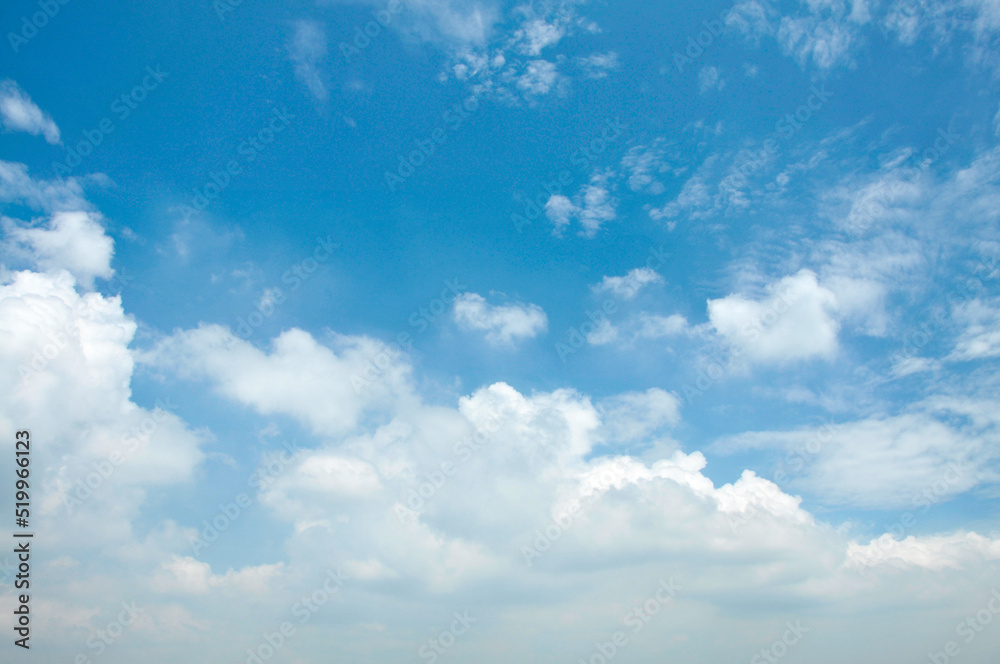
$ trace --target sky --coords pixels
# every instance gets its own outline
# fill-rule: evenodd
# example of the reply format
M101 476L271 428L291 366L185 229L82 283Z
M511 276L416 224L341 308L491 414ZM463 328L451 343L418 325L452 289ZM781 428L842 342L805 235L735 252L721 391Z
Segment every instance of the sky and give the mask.
M748 0L696 3L466 0L168 1L9 0L0 12L0 381L0 599L1 661L88 664L194 662L567 663L729 662L993 664L1000 641L1000 4L995 0ZM30 435L28 524L15 523L19 431ZM31 532L30 576L19 579L16 546ZM21 604L29 605L27 650L17 644Z

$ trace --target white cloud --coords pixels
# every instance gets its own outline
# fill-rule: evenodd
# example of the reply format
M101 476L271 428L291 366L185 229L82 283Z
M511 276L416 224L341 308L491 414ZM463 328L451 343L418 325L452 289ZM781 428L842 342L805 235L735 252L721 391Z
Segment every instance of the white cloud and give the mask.
M524 73L517 77L517 88L526 93L539 96L547 94L557 83L559 76L555 63L543 60L534 60L527 63Z
M598 79L607 77L610 72L620 68L620 60L618 54L612 50L606 53L597 53L587 56L578 58L577 62L583 70L588 78Z
M641 312L626 319L618 325L613 324L607 319L601 321L593 332L587 335L587 342L593 345L605 345L617 343L624 347L629 346L639 340L655 340L675 337L691 333L692 329L684 315L676 314L665 316L645 312Z
M784 50L794 56L801 66L805 67L810 61L820 69L829 69L835 66L851 62L850 53L852 43L856 38L852 29L847 25L834 19L819 20L814 17L795 18L786 16L782 19L777 35L778 40Z
M174 556L162 563L160 572L153 578L151 585L159 592L184 594L203 595L214 589L233 587L245 593L259 596L267 593L270 584L283 570L283 563L249 566L237 571L230 568L224 575L213 574L208 563L201 562L189 556Z
M114 243L104 232L98 214L85 212L59 212L52 216L46 227L23 228L9 219L4 218L4 229L10 239L5 246L6 250L24 255L42 270L67 270L87 288L91 288L95 277L108 279L114 274L110 264L114 250Z
M21 131L36 135L44 135L46 141L51 144L60 144L60 133L59 129L49 114L42 111L14 81L7 79L0 82L0 121L5 131Z
M72 276L66 272L46 274L24 271L0 287L0 365L10 378L0 390L0 424L15 428L17 422L30 422L33 439L46 441L32 452L36 485L34 518L46 533L51 549L86 557L95 576L115 567L124 559L145 557L152 550L184 541L175 530L166 529L147 544L136 540L130 526L142 510L147 490L190 481L204 457L201 448L209 437L191 431L177 415L162 407L144 408L133 401L130 387L134 365L129 348L138 325L122 311L120 298L79 292Z
M49 212L63 210L85 210L91 207L86 201L79 180L72 178L64 180L37 180L28 175L27 165L0 160L0 201L23 204L33 209Z
M624 442L632 442L646 440L656 431L666 427L676 425L680 420L680 401L675 395L658 388L651 388L643 392L633 392L621 394L602 400L598 405L605 433L609 439Z
M631 191L659 195L665 191L665 187L659 177L665 175L679 176L687 170L687 166L683 163L684 158L680 151L669 144L661 137L648 144L631 147L622 160L622 166L628 173L628 184Z
M719 299L708 301L708 314L711 325L728 342L745 350L746 357L752 362L764 364L783 364L791 361L815 358L832 358L838 350L837 337L840 325L836 317L837 299L834 293L819 284L815 274L806 269L771 285L764 299L754 300L735 294Z
M877 417L800 430L745 433L724 439L716 445L719 450L774 448L798 451L802 459L799 467L783 469L791 477L790 486L809 493L828 505L846 505L871 509L911 509L923 514L923 508L964 493L995 476L989 468L997 454L985 443L997 434L996 422L949 422L948 418L971 416L950 402L927 403L919 411L891 417Z
M578 213L578 209L567 196L556 194L551 196L546 203L545 208L546 217L554 224L556 234L560 234L565 227L568 226L573 216Z
M653 284L661 284L665 282L661 276L649 267L631 269L625 276L605 276L600 283L594 286L593 290L598 293L609 292L624 300L633 300L645 286Z
M537 57L547 47L557 44L565 34L563 27L557 24L550 23L541 18L534 18L525 22L514 32L513 39L518 45L520 52L528 56Z
M572 200L562 195L551 195L545 206L546 215L554 227L553 233L559 236L573 218L578 220L581 226L580 236L593 238L603 224L616 218L617 199L612 196L612 172L606 171L592 174L589 184L585 185Z
M720 91L725 87L726 81L720 77L719 70L713 66L705 66L699 72L698 78L699 80L699 91L703 94L709 91Z
M978 298L958 305L954 308L953 317L956 322L964 326L964 330L957 340L949 359L960 361L1000 357L1000 303Z
M473 293L464 293L455 299L453 315L455 322L464 329L486 331L486 339L493 345L509 345L517 340L534 337L547 330L547 315L538 305L516 303L501 305L491 305L480 295Z
M253 407L263 414L291 413L307 422L316 434L335 435L353 430L367 413L385 408L409 396L409 366L400 359L382 360L399 357L382 343L365 337L333 336L334 349L321 345L310 335L298 329L287 330L273 340L271 352L266 354L218 325L204 325L196 329L179 332L158 342L152 350L139 356L144 363L194 379L207 378L226 396ZM373 370L375 359L385 366Z
M327 55L327 39L322 25L314 21L299 20L295 24L295 32L288 46L289 56L294 64L296 78L307 87L315 99L319 101L326 101L329 95L324 76L321 72Z
M488 1L450 0L407 0L403 5L404 9L399 15L399 28L407 38L433 43L448 49L486 45L490 37L494 26L500 17L499 7L496 3ZM386 5L377 5L380 9Z
M498 627L537 644L554 638L551 626L535 633L524 629L543 614L564 616L574 631L615 624L633 598L620 596L623 579L639 590L667 569L689 593L685 611L671 614L671 625L698 643L671 642L672 653L723 660L758 647L759 636L736 637L736 644L716 645L720 607L731 606L734 597L765 596L771 601L841 606L839 631L860 626L853 616L924 596L929 583L937 589L929 623L968 603L969 594L996 571L997 540L978 535L939 536L955 543L942 547L930 538L917 538L916 546L932 554L896 556L903 564L877 564L848 526L836 530L803 509L801 498L746 470L732 483L716 486L704 471L708 462L700 452L682 453L667 435L680 419L678 398L659 388L613 395L596 402L569 389L525 395L499 382L460 398L456 406L396 402L377 417L348 432L339 427L314 449L306 449L259 497L270 516L288 524L286 573L247 573L243 592L259 591L266 575L267 593L293 602L303 593L282 580L336 563L356 574L357 593L343 595L346 612L360 605L389 610L389 603L404 602L409 612L429 605L422 599L400 599L394 583L434 595L454 595L475 589L487 610L494 592L533 597L544 587L542 603L523 602L516 613L497 613ZM878 420L842 431L814 466L817 483L833 501L880 503L931 478L953 445L925 420L889 421L880 430ZM160 579L166 590L215 596L237 591L237 578L247 570L216 575L203 563L178 557L161 566ZM312 383L320 398L282 400L273 409L310 426L341 406L341 394ZM301 364L277 364L267 378L275 391L294 389L304 366L327 365L329 351L313 343L302 347ZM901 646L899 642L881 647L883 632L848 647L843 654L866 664L881 661ZM595 446L612 442L652 449L643 458L594 456ZM588 583L594 620L578 616L579 601L564 580ZM786 619L780 610L753 616L754 634ZM568 513L573 520L545 545L545 529ZM664 640L635 641L636 653L649 659ZM220 387L238 369L220 368L206 376ZM220 390L238 402L254 405L260 397L232 390ZM247 364L244 355L219 353L227 365ZM545 551L525 562L524 549L541 542ZM926 577L926 570L940 570L944 576ZM742 613L722 620L748 620ZM483 644L470 632L469 645Z
M958 569L975 564L982 560L1000 560L1000 541L988 539L976 533L961 532L950 535L915 537L910 535L901 541L889 533L866 544L850 543L847 553L849 567L868 568L880 566L899 569L910 569L940 571L947 569Z
M655 339L674 336L687 333L691 329L687 320L683 315L677 314L666 316L644 313L638 316L635 334L637 338Z

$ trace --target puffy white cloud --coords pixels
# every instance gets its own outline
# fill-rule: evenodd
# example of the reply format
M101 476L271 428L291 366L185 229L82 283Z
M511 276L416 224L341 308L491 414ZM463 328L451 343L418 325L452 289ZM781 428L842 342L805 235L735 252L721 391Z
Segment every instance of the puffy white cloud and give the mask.
M263 414L288 413L301 418L318 434L333 435L344 433L356 428L366 413L375 412L409 397L409 365L383 343L364 337L333 336L334 349L321 345L309 334L297 329L288 330L272 341L271 352L265 353L221 326L204 325L196 329L178 332L158 342L154 348L139 357L150 366L170 370L188 378L210 380L222 394L254 408Z
M815 358L832 358L838 349L837 335L840 327L836 317L837 301L835 294L819 284L815 274L808 270L803 270L771 285L764 299L754 300L738 295L708 301L708 314L711 325L727 342L742 348L750 361L763 364L783 364L791 361Z
M204 434L192 432L167 404L147 409L133 402L130 387L134 364L128 348L137 326L122 310L120 300L95 293L80 294L70 273L42 274L24 271L13 274L10 282L0 285L0 334L5 340L0 349L0 365L11 378L0 390L0 423L11 430L29 425L34 439L45 443L33 450L35 521L54 551L99 557L92 569L102 569L161 545L136 542L130 524L139 516L148 490L190 481L203 458ZM179 543L182 538L174 531L166 531L157 541Z
M861 569L882 566L899 569L923 569L937 571L973 566L983 560L1000 560L1000 541L986 538L974 532L960 532L942 536L906 537L900 541L891 534L886 534L866 544L850 543L847 553L849 566Z
M486 339L491 343L497 345L509 345L517 340L534 337L547 330L548 321L545 313L538 305L515 303L500 305L491 305L480 295L473 293L463 293L454 300L453 318L462 329L486 331Z
M46 227L34 227L24 228L8 219L3 220L4 229L10 239L4 244L7 251L22 255L43 270L67 270L86 287L91 288L95 277L109 279L114 272L110 265L114 250L113 240L105 234L98 214L86 212L58 212L50 218Z
M633 300L646 285L663 283L663 277L650 268L645 267L632 269L625 276L605 276L600 283L593 287L595 292L611 292L621 299L628 300Z
M49 114L42 111L14 81L7 79L0 82L0 121L5 131L21 131L36 135L44 135L46 141L51 144L60 144L60 130Z
M494 609L498 630L516 630L524 639L572 648L579 629L600 630L620 620L633 598L620 590L624 579L640 590L663 573L677 578L688 596L677 595L691 610L670 614L671 624L698 642L697 651L729 656L756 651L759 631L788 618L780 609L753 616L754 635L714 647L719 622L749 619L732 607L733 598L766 596L770 601L842 606L844 616L915 598L919 580L950 590L929 606L931 624L961 604L982 579L996 573L997 540L982 536L940 536L958 542L946 554L959 564L910 564L920 558L906 553L904 565L870 564L874 557L846 526L838 531L803 509L802 499L747 470L734 482L718 486L704 473L708 462L700 452L682 452L666 433L679 423L679 399L659 388L610 396L595 402L571 389L525 395L499 382L459 398L457 405L426 405L416 400L390 402L380 416L351 429L331 426L316 448L303 450L258 497L271 516L291 526L283 546L289 558L280 572L268 565L214 575L205 563L183 557L159 559L154 583L162 591L220 600L230 593L264 592L296 600L290 578L313 574L335 561L353 576L336 616L347 615L361 606L394 612L429 608L438 596L457 597L475 591L482 612ZM828 444L826 468L814 475L835 503L839 495L856 501L864 489L880 500L903 486L920 485L934 464L917 461L920 453L946 451L955 441L920 442L917 432L938 434L925 420L891 424L900 435L885 444L887 430L846 430ZM281 362L280 336L270 356L227 352L210 344L196 355L218 354L225 365L268 363L273 390L292 389L307 365L330 369L331 351L315 343L298 345L299 362ZM342 394L313 383L321 398L274 400L270 412L288 415L311 428L341 406ZM234 401L257 407L261 395L226 387L238 369L221 367L199 372ZM537 617L542 611L562 616L575 633L523 631L524 613ZM595 447L610 442L655 446L642 457L595 455ZM879 662L882 632L848 651L856 661ZM586 618L569 608L582 581L591 589ZM652 641L635 641L636 652L645 656L669 641L651 634ZM204 333L204 329L173 334L183 359L188 337ZM516 612L499 610L499 596L519 598ZM316 615L325 632L344 629L337 620ZM860 477L838 495L833 485L853 473ZM856 628L860 623L845 617L838 629ZM876 449L866 468L858 455ZM933 541L917 537L920 548L935 549ZM945 578L919 576L928 570L941 570ZM483 646L482 638L470 632L469 645ZM687 653L682 641L671 646Z

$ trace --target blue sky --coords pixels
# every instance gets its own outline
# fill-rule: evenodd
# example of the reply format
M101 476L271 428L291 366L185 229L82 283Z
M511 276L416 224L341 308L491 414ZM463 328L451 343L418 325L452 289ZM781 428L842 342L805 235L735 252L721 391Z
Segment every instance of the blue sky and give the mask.
M192 657L233 662L408 661L771 661L987 661L1000 643L997 360L1000 356L1000 6L993 0L817 0L687 4L448 0L63 4L55 0L6 4L0 58L0 314L3 431L32 430L34 556L32 646L48 661L163 662ZM12 575L3 571L2 606L16 601ZM29 656L8 642L4 662ZM13 448L0 465L13 478ZM656 608L636 623L635 606Z

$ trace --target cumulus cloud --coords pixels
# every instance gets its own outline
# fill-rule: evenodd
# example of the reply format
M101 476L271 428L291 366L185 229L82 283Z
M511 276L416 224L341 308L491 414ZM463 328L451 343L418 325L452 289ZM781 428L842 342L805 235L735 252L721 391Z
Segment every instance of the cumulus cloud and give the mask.
M644 267L631 270L623 276L604 277L601 282L593 287L596 293L609 292L624 300L633 300L645 286L653 284L660 284L664 282L663 277L650 268Z
M546 330L548 323L546 314L538 305L515 303L500 305L491 305L480 295L473 293L464 293L456 298L453 311L453 318L460 327L467 330L486 331L486 339L493 345L509 345L518 340L535 337Z
M194 379L209 379L222 394L251 406L263 414L290 412L306 421L316 434L332 435L344 433L356 428L365 415L407 398L409 391L409 365L391 351L382 343L366 337L333 336L333 348L319 344L311 335L298 329L287 330L274 340L270 352L265 353L219 325L204 325L198 328L177 333L161 340L139 358L147 365ZM376 359L382 367L375 366Z
M94 278L108 279L114 274L110 264L114 250L114 241L105 234L98 214L84 212L59 212L52 216L45 227L33 227L25 228L8 219L4 219L4 228L9 238L5 246L6 251L24 255L35 265L43 270L67 270L87 288L92 287Z
M791 361L818 358L831 359L838 350L838 334L840 327L837 317L837 299L833 292L819 284L814 272L803 270L771 285L763 299L755 300L736 294L708 301L708 313L710 324L725 341L743 349L748 360L762 364L783 364Z
M10 282L0 285L0 334L6 340L0 349L0 364L10 379L1 390L0 422L11 427L24 427L18 422L30 422L33 437L46 443L33 452L37 485L35 517L53 547L75 554L99 553L104 567L143 548L129 529L150 489L189 481L202 461L206 435L192 431L174 412L168 400L148 409L133 402L130 385L135 365L129 347L138 325L123 312L119 298L78 292L74 278L66 271L48 274L25 271L14 274Z
M0 82L0 122L6 132L21 131L36 135L44 135L46 141L51 144L60 144L60 130L48 113L43 112L14 81L7 79Z

